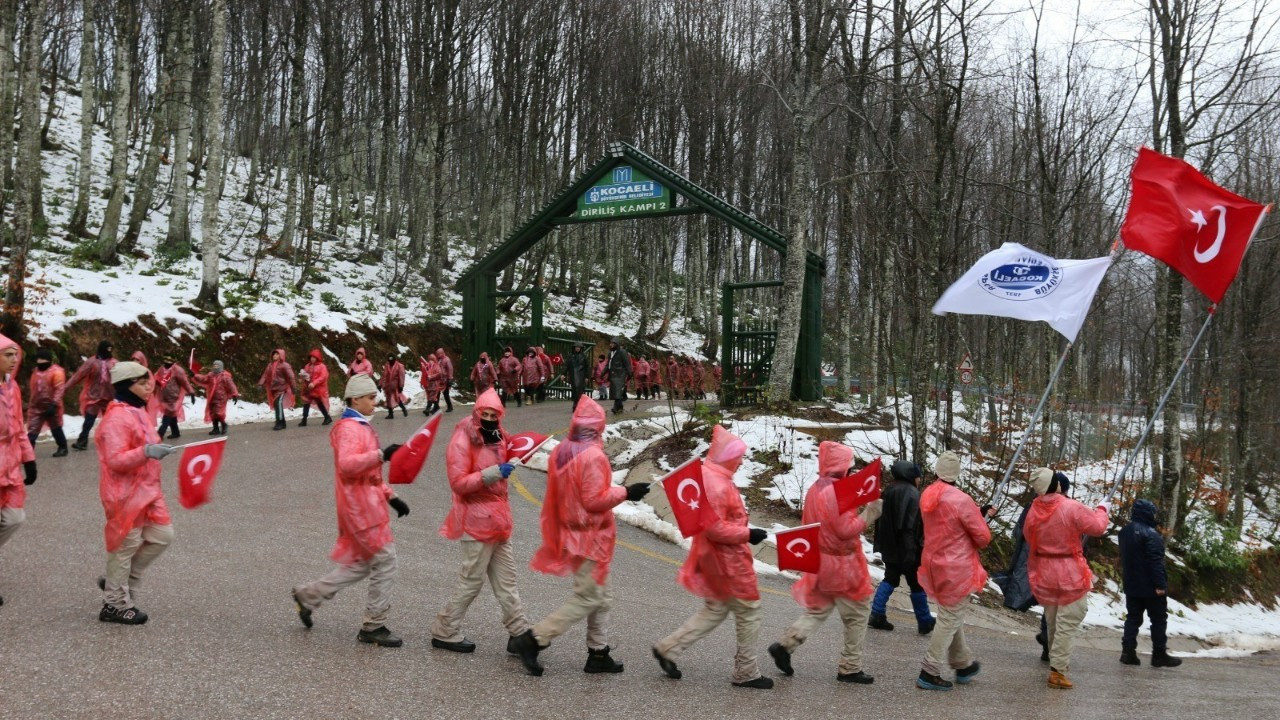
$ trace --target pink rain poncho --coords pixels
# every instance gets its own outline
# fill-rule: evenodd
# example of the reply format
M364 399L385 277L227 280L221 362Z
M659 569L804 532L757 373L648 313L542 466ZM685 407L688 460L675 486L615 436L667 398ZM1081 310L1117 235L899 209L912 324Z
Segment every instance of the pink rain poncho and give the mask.
M145 445L161 442L154 425L145 410L114 400L109 406L94 435L99 458L100 496L105 514L104 540L107 552L116 552L130 530L145 524L160 525L172 524L161 486L161 462L145 456Z
M546 494L541 513L542 545L533 556L529 566L540 572L563 576L575 572L586 559L596 562L592 575L598 585L606 582L615 547L616 531L612 508L626 500L626 488L612 484L612 468L604 452L601 439L606 422L605 412L598 403L586 396L579 399L571 421L568 439L555 448L550 457Z
M513 355L505 355L498 361L498 375L503 391L510 396L519 393L521 373L521 361Z
M1023 533L1028 545L1028 576L1033 594L1040 604L1046 606L1059 606L1071 604L1083 597L1093 588L1093 575L1083 555L1082 535L1101 536L1109 523L1107 512L1101 508L1092 509L1057 492L1035 498L1024 522Z
M148 358L141 350L135 350L131 356L132 360L147 369L153 384L153 391L146 404L146 411L152 423L156 423L161 413L161 409L159 393L160 389L160 384L157 380L156 374L151 371Z
M89 413L101 415L114 397L114 389L110 381L110 370L117 363L113 357L105 360L95 355L80 365L68 380L66 385L68 389L83 381L86 384L79 397L79 408L82 415Z
M365 348L362 347L357 349L355 359L348 365L348 375L365 374L372 378L373 374L373 368L372 364L367 358Z
M924 544L918 575L919 582L928 595L942 606L953 606L984 587L988 577L977 552L988 545L991 539L990 529L984 521L980 510L970 496L949 483L939 480L930 485L921 495L920 507L924 530Z
M184 401L188 394L194 394L195 390L188 379L186 372L179 364L173 363L170 367L162 369L154 375L155 385L154 392L158 397L161 412L167 416L174 416L180 421L185 420Z
M308 362L304 367L308 377L302 387L302 398L305 403L315 403L327 410L329 406L329 372L325 364L320 350L316 349L311 351Z
M458 540L465 534L476 540L487 543L506 542L510 537L513 524L506 478L487 486L483 483L481 473L485 468L506 462L506 432L499 426L502 442L486 444L481 434L480 412L486 408L495 410L500 420L506 413L495 390L489 389L478 397L471 417L458 423L446 451L447 476L452 493L452 507L440 529L440 535L451 540Z
M544 376L542 363L537 359L536 355L526 355L521 362L521 381L523 385L534 386L540 385Z
M339 564L348 565L368 560L394 539L389 524L388 500L394 494L382 477L383 458L377 434L365 418L350 409L335 424L330 434L330 442L334 452L335 474L335 495L339 535L330 557Z
M0 377L0 508L23 509L25 501L25 492L23 463L35 460L34 451L29 441L23 419L22 400L19 386L14 378L22 361L22 350L14 341L0 333L0 352L10 348L18 348L18 363L7 377Z
M480 358L474 366L470 374L470 379L474 386L476 393L479 394L494 387L498 378L496 367L490 360L487 352L481 352Z
M273 352L278 354L278 359L270 361L266 367L258 383L266 391L268 405L274 407L276 398L280 396L284 398L284 409L293 408L295 404L294 388L296 381L294 372L286 359L286 354L284 348L278 348Z
M406 372L404 365L398 360L394 360L385 364L381 381L381 388L384 394L384 401L388 409L407 403L408 399L403 392L405 386Z
M820 609L832 606L835 597L844 597L857 602L869 597L873 590L860 537L866 528L866 522L856 510L840 513L833 485L835 481L844 478L853 461L853 450L839 443L824 441L819 446L819 480L807 491L803 511L803 524L820 523L818 548L821 556L820 570L816 573L804 573L799 581L792 586L792 595L799 604L810 609Z
M230 399L238 398L239 394L231 373L225 370L219 373L210 372L196 374L193 378L197 384L205 389L206 403L204 421L209 423L214 419L225 420L227 403Z
M730 599L758 600L759 594L752 553L748 546L749 534L748 517L739 491L733 482L733 477L747 448L741 439L718 425L714 427L712 440L703 468L703 482L708 501L721 520L694 537L690 551L677 576L677 581L693 594L704 598L723 601Z
M434 358L434 354L424 359L420 358L421 381L428 403L438 402L445 385L443 370L440 364Z
M435 353L436 361L441 365L446 383L451 382L454 378L454 366L451 360L443 348L438 348Z
M63 420L63 400L66 384L65 370L57 364L52 364L45 370L34 369L29 380L29 396L27 433L38 433L46 422L52 427L61 427ZM52 418L43 417L51 408L53 412Z

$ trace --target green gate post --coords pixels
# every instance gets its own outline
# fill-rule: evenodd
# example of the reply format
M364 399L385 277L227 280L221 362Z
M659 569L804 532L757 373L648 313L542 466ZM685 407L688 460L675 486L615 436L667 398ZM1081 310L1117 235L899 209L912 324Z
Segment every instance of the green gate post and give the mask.
M722 376L720 404L725 407L731 406L736 402L735 393L738 380L735 374L733 359L734 344L733 340L734 328L735 306L733 285L725 282L722 286L722 335L721 366Z

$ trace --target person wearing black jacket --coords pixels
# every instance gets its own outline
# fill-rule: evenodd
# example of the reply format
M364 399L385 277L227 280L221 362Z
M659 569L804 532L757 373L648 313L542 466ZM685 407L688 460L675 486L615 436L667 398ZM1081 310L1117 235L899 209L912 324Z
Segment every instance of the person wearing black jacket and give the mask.
M621 413L624 408L623 404L626 399L626 384L633 372L630 355L622 346L622 338L614 338L611 342L607 365L610 389L610 398L613 402L612 411L615 415Z
M573 405L575 409L579 399L586 391L588 379L590 375L590 357L584 353L583 343L574 343L573 348L567 359L566 372L567 378L571 387Z
M1165 548L1163 536L1155 529L1157 508L1150 500L1138 499L1131 509L1131 521L1118 535L1127 612L1122 642L1121 662L1130 665L1141 665L1136 650L1138 633L1142 625L1144 611L1150 619L1153 651L1151 662L1152 667L1178 667L1182 661L1167 654L1167 576L1165 564Z
M883 512L877 523L873 549L880 553L885 569L885 577L878 587L873 600L869 622L871 628L890 631L895 628L886 618L887 602L902 578L906 579L920 635L932 632L936 622L929 609L927 596L916 578L923 545L923 524L921 520L917 483L922 474L918 465L903 460L893 462L890 470L893 481L883 492Z

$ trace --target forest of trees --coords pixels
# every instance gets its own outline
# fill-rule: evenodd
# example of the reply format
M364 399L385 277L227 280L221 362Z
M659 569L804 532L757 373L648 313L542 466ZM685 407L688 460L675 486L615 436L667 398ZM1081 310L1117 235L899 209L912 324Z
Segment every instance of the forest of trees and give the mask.
M788 235L789 263L701 215L578 227L547 240L502 278L503 288L539 283L578 298L600 279L615 302L642 310L637 338L658 341L673 314L696 319L712 358L719 344L721 282L784 278L774 381L789 378L798 322L804 246L827 257L824 354L842 389L854 381L876 401L896 386L916 399L903 422L920 461L931 447L958 445L950 410L958 360L971 352L983 388L1013 396L1039 393L1061 349L1061 338L1041 324L930 314L933 301L978 256L1004 242L1018 242L1058 258L1098 257L1112 249L1125 205L1128 169L1139 144L1189 160L1226 187L1264 203L1280 196L1280 82L1274 10L1217 0L1123 0L1106 23L1073 22L1074 3L946 0L7 0L0 4L0 119L13 125L0 144L0 206L6 218L0 249L8 263L3 332L21 334L28 251L47 232L75 236L105 266L129 260L147 216L167 217L168 233L156 252L202 259L204 273L197 304L216 309L219 299L219 205L210 201L192 218L193 197L217 199L228 162L245 157L252 168L245 202L283 217L283 229L265 239L262 251L298 264L300 292L333 235L354 232L370 262L392 258L443 289L616 141L625 139ZM1193 501L1211 501L1224 522L1240 525L1244 496L1274 483L1280 421L1280 342L1269 320L1280 311L1277 229L1265 225L1164 419L1195 418L1194 438L1164 432L1153 445L1150 494L1160 498L1172 530ZM1207 309L1205 298L1144 256L1126 253L1105 282L1061 381L1048 419L1069 429L1071 407L1120 404L1150 413ZM48 227L42 207L47 181L38 162L61 93L79 95L85 107L75 186L59 189L76 204L68 227ZM89 138L97 126L110 135L110 177L92 177ZM925 401L934 388L946 407L944 427L925 427ZM1218 498L1196 498L1196 479L1208 471L1223 483ZM92 192L110 198L99 223L87 211ZM157 183L160 164L185 164L166 188ZM471 247L472 257L450 256L451 237ZM1007 423L993 407L986 420Z

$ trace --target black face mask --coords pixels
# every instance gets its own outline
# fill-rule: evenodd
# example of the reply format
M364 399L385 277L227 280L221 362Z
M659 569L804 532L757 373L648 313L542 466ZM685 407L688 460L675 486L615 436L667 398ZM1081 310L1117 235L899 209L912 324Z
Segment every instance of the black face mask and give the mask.
M174 363L172 361L163 363L164 367L167 369L172 367Z
M38 369L42 371L47 369L51 366L51 362L47 361L37 361L36 365Z
M485 444L495 444L501 442L501 434L498 428L499 424L499 420L488 420L480 419L481 435L484 440Z

